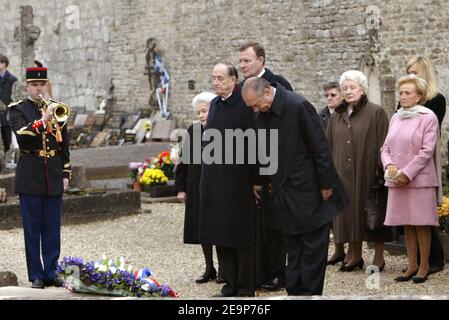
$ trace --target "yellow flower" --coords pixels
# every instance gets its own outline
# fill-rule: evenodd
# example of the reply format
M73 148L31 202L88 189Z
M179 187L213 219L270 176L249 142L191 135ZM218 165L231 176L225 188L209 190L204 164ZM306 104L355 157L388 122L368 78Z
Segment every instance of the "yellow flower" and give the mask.
M442 205L438 207L438 215L440 218L445 217L447 217L449 214L449 197L443 196L443 200Z
M146 185L165 184L168 180L168 179L160 169L152 168L147 168L142 176L140 180L140 183Z

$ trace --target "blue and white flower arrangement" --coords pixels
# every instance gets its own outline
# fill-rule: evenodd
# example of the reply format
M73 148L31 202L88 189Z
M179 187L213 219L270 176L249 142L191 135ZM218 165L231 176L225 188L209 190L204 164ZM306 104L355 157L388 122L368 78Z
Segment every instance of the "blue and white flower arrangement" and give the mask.
M160 285L154 278L150 268L145 268L135 271L132 265L126 263L125 259L122 257L114 261L104 256L99 260L85 263L82 258L74 257L64 257L58 265L57 270L58 275L64 280L64 287L73 292L81 292L106 295L146 297L150 296L173 297L178 297L178 294L167 285Z

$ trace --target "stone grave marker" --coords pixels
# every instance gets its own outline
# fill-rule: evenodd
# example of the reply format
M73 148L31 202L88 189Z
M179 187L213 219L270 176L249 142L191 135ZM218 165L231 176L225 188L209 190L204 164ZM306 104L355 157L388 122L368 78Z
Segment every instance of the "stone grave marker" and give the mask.
M124 123L121 128L126 130L127 129L133 129L135 125L136 125L140 117L140 115L138 114L131 114L126 116L125 115L125 119Z
M88 114L88 115L84 125L83 130L86 133L90 133L93 129L95 124L96 116L94 113L92 113Z
M136 130L132 129L126 129L125 131L124 138L124 142L127 143L134 143L137 132Z
M135 143L142 143L145 139L146 135L148 131L145 125L151 120L148 118L142 118L137 122L133 129L136 131L135 139Z
M74 128L74 124L77 113L76 111L70 111L70 113L69 117L67 121L67 129L69 130Z
M175 125L176 125L174 120L159 120L153 123L153 125L151 135L151 139L157 141L169 141L170 139L170 133L175 129Z
M110 136L110 133L107 131L102 131L98 132L92 141L90 145L90 147L99 147L105 145Z
M109 130L109 132L110 135L107 144L111 146L116 145L117 145L121 144L120 131L119 129L113 129Z
M95 122L94 127L99 130L102 130L105 123L105 115L104 113L100 113L95 115Z
M108 118L106 125L107 128L116 130L121 128L122 124L123 118L121 113L112 113Z
M86 114L77 114L74 123L74 128L77 129L83 129L87 119L88 115Z

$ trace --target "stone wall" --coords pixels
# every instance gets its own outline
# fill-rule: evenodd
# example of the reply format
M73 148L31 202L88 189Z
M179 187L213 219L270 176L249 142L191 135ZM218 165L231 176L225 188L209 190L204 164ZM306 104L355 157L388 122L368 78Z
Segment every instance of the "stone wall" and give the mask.
M390 113L395 104L394 80L404 73L403 66L410 57L418 53L428 54L435 63L443 94L449 95L449 73L448 62L449 24L446 15L449 10L449 2L442 0L402 1L294 0L280 0L275 2L267 0L201 0L183 1L177 0L69 1L55 1L20 0L4 4L7 14L3 18L5 22L0 27L0 50L11 57L11 70L17 74L20 54L19 42L14 39L14 29L19 23L21 4L31 4L35 9L35 22L43 31L37 43L36 57L50 66L55 97L64 101L74 108L93 110L102 98L112 97L114 110L129 111L148 107L149 87L145 69L145 46L147 38L154 37L159 41L159 47L163 49L163 58L171 77L169 109L183 127L195 117L190 104L193 95L203 90L211 90L211 70L216 62L225 60L236 64L238 60L238 46L246 40L259 40L267 49L267 67L289 79L296 91L305 95L318 109L326 102L321 91L322 83L329 79L336 79L345 70L361 67L362 56L377 45L380 51L375 54L379 90L385 94L381 101ZM372 27L372 14L367 6L377 6L381 23L376 36L377 42L373 44L368 33ZM69 6L77 6L80 14L79 29L71 24L72 13ZM195 80L195 90L188 90L188 80Z
M114 11L110 1L104 0L93 1L77 0L51 0L47 1L27 0L19 0L15 1L2 1L2 13L2 23L0 27L0 51L6 54L10 59L10 71L16 75L20 75L21 55L20 41L18 41L16 28L20 27L20 5L31 5L34 10L34 24L42 30L40 36L36 44L36 58L50 68L49 75L52 86L53 96L65 102L74 109L89 110L94 110L102 99L108 97L112 81L112 73L111 56L109 50L110 37L112 30L112 15Z

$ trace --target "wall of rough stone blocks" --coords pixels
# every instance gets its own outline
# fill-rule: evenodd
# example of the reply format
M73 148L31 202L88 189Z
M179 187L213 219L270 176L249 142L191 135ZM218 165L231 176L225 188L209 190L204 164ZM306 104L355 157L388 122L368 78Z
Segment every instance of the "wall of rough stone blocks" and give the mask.
M259 40L267 49L267 67L289 79L296 91L304 95L319 109L326 103L320 86L328 79L337 79L343 71L359 67L361 57L370 47L368 38L369 18L368 5L380 8L379 43L394 77L402 76L404 63L416 53L428 54L435 63L443 94L449 97L449 21L446 16L449 11L449 2L443 0L401 1L371 0L352 1L346 0L212 0L124 0L120 1L52 0L45 2L34 0L2 1L7 12L0 27L0 51L11 57L11 71L19 73L20 44L13 36L14 29L19 23L21 4L31 4L35 9L35 22L43 31L37 43L36 57L50 66L55 97L64 101L74 108L92 110L111 93L114 110L130 111L147 107L150 93L145 68L145 41L151 37L158 39L165 63L171 77L169 109L178 120L179 126L186 126L195 117L190 104L193 95L203 90L211 90L211 70L217 61L227 61L238 64L238 46L246 40ZM71 17L66 12L68 6L78 6L80 14L80 29L67 27L67 19ZM195 80L195 90L188 89L188 80ZM447 139L447 120L443 137ZM383 106L391 111L395 105Z
M54 97L65 102L74 109L82 110L94 110L102 99L108 97L112 81L112 71L111 56L109 50L114 9L111 5L112 1L102 0L95 1L75 0L51 0L47 1L27 0L8 1L2 0L2 23L0 27L0 51L6 54L10 59L10 71L16 75L20 75L21 57L20 41L14 38L15 27L20 27L20 5L32 5L34 14L34 24L41 29L40 37L35 43L36 58L50 68L49 73ZM79 15L79 20L75 18Z

